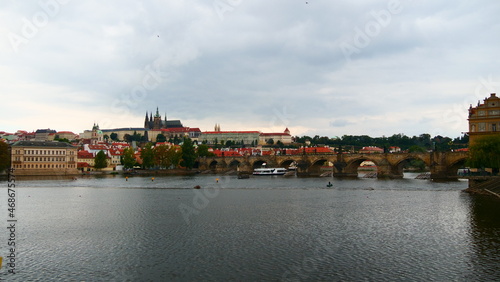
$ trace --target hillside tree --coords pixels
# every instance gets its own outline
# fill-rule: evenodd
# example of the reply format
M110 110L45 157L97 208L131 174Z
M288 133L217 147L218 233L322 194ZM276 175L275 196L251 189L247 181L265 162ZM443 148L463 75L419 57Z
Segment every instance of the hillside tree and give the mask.
M99 170L108 166L107 157L104 151L102 150L100 150L96 155L94 159L94 168Z

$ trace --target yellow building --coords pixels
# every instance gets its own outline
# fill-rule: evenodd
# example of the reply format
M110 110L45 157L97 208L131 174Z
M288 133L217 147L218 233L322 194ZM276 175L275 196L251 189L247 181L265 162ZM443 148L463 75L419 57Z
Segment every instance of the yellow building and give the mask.
M77 160L77 147L76 147L64 142L40 141L19 141L12 144L11 153L12 166L15 170L15 175L69 175L78 174L76 158Z
M478 103L477 107L470 106L469 111L469 144L473 144L475 140L480 137L488 135L496 134L500 134L500 98L497 97L495 93L491 93L489 97L484 99L483 103Z

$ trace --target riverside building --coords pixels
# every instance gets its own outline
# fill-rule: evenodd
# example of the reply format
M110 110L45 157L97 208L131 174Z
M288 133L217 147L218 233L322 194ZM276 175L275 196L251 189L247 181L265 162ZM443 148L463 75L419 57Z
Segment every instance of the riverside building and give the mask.
M19 141L12 144L11 155L12 166L15 170L15 175L71 175L78 174L76 158L77 160L77 147L76 147L64 142L40 141Z
M500 98L496 97L496 93L491 93L489 98L484 99L483 104L478 101L478 105L475 107L470 106L469 111L469 144L473 144L477 139L483 136L491 135L496 134L500 134Z

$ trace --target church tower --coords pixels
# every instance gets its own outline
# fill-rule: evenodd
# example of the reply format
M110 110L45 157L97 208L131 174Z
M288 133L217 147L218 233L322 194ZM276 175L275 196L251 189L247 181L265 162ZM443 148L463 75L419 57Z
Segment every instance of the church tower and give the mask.
M91 138L91 144L96 144L103 141L103 132L99 129L99 125L95 123L94 124L92 129Z
M150 129L148 115L147 110L146 112L144 124L144 128L146 129Z
M153 124L153 128L154 130L158 130L162 128L162 122L160 114L159 116L158 106L157 109L154 119Z

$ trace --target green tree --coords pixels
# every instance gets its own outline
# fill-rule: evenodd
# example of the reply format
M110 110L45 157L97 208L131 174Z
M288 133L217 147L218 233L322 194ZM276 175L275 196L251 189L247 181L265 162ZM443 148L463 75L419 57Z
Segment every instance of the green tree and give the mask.
M110 136L111 140L116 141L118 141L118 134L113 132L113 133L110 134Z
M165 135L164 135L160 133L161 134L158 134L156 138L156 142L166 142L166 138Z
M66 138L61 138L63 139L59 138L57 139L53 139L56 141L61 142L72 143Z
M124 168L130 169L128 168L133 168L136 162L134 150L132 147L128 147L124 149L122 157L122 161L124 166Z
M279 139L276 143L277 147L282 148L284 148L284 145Z
M469 166L475 168L492 168L497 171L500 167L500 135L492 135L479 138L469 147L470 151L468 163Z
M94 159L94 168L99 170L100 169L105 168L108 166L107 157L103 150L100 150L96 155Z
M136 132L135 130L132 137L132 140L130 141L136 141L138 142L142 140L142 136L141 134Z
M2 172L9 168L11 164L10 157L9 149L9 145L6 143L2 141L0 141L0 172Z
M154 165L154 153L151 142L150 144L149 142L147 145L143 147L140 154L142 161L142 167L147 169L148 168L152 168Z
M169 148L165 145L160 145L162 146L158 146L153 149L154 153L154 163L158 166L162 168L167 168L170 166L167 151L168 153Z
M133 141L132 140L132 136L131 135L127 133L127 134L124 135L124 141L129 142Z
M411 146L408 150L408 152L413 153L421 153L426 152L426 149L417 145L415 145Z
M154 163L158 166L162 168L168 168L171 164L168 150L169 150L168 146L164 145L154 147L153 151L154 159Z
M162 145L161 146L155 147L154 150L154 163L162 168L168 169L169 168L173 166L174 168L178 166L182 156L182 152L180 147L176 146L172 146Z
M188 169L192 169L195 163L197 156L195 149L190 138L184 138L184 141L181 147L182 151L182 158L181 165L187 168Z
M267 140L266 144L269 145L273 145L274 143L274 142L273 138L271 138Z
M211 152L209 152L209 146L205 144L200 144L197 149L197 152L198 156L203 157L207 157L214 156L215 154Z
M425 171L426 166L424 161L423 161L419 159L413 159L408 161L404 163L404 168L411 169L419 171Z
M182 148L177 146L172 146L168 149L167 153L167 157L169 165L168 164L169 167L172 166L175 168L178 166L181 161L182 157Z

